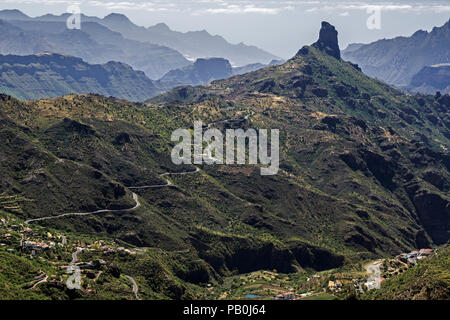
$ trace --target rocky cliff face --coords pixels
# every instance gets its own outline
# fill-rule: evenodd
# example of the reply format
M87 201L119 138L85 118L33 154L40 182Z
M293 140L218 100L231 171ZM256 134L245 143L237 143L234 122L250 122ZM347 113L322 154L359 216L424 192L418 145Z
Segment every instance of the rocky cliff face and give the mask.
M338 33L334 26L333 26L327 22L323 21L320 31L318 41L312 45L314 47L340 60L340 50L338 44Z

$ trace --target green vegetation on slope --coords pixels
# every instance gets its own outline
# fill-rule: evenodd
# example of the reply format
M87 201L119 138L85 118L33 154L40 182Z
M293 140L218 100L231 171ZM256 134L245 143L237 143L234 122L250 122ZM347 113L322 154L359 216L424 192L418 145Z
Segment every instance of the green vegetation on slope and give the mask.
M136 71L126 64L112 61L102 65L89 64L78 58L52 53L44 53L28 56L0 55L0 93L8 94L17 98L26 100L47 98L71 94L95 93L135 101L143 101L155 95L160 91L148 77L141 71Z
M450 249L447 245L446 247L438 249L434 255L428 259L420 260L416 266L410 268L404 272L389 279L383 282L380 290L374 290L367 292L363 298L368 299L395 300L446 300L450 299Z
M407 96L378 81L365 77L355 66L324 54L312 47L305 47L292 59L280 66L273 66L199 87L178 88L145 104L137 104L96 95L73 95L45 100L24 102L0 95L0 134L4 146L0 151L1 166L0 183L2 195L22 197L21 211L14 214L22 219L55 215L67 212L84 212L107 208L124 211L83 216L73 216L38 222L41 226L66 232L113 239L154 252L126 266L140 282L146 281L150 289L145 297L178 298L192 297L192 286L221 280L225 277L266 269L290 273L337 268L347 263L396 254L409 249L444 244L448 239L449 180L448 97ZM222 130L229 128L280 128L280 172L274 176L261 176L258 165L199 165L200 170L194 174L167 177L172 183L171 187L134 189L142 206L133 211L124 210L134 205L129 187L167 183L159 175L165 172L195 171L193 166L175 166L170 159L170 133L177 128L191 128L195 119L206 124L225 119L238 120L233 122L218 122L212 126ZM119 297L124 277L112 277Z

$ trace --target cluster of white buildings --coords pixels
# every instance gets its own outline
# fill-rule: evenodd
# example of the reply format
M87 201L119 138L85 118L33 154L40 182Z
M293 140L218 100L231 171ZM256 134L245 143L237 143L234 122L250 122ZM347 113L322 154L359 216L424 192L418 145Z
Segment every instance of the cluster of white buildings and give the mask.
M427 249L421 249L418 251L412 251L408 253L402 253L396 257L401 261L408 262L412 264L416 264L416 260L419 260L424 258L433 253L432 249L425 248Z

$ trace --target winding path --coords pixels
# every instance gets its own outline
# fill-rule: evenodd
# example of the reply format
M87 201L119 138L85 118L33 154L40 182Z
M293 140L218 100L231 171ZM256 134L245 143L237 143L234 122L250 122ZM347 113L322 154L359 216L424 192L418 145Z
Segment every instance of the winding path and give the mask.
M141 206L137 194L133 192L132 195L136 205L131 208L125 209L118 209L114 210L110 209L103 209L90 212L82 212L64 213L59 215L42 217L40 218L30 219L25 221L25 224L29 224L33 222L56 219L64 217L73 216L84 216L102 213L127 212L133 211ZM171 181L164 177L172 175L185 175L197 173L200 170L197 166L194 171L178 172L167 172L159 175L160 178L166 180L166 184L157 185L135 186L131 186L127 189L140 189L159 188L171 186L173 185ZM138 294L139 289L137 284L135 280L131 276L125 275L129 279L132 284L133 288L133 292L137 300L141 300ZM84 250L78 246L76 251L72 253L72 260L69 265L74 266L78 261L78 255ZM215 122L208 124L208 128L212 125L217 123L238 122L238 121L247 120L250 115L248 115L243 118L239 119L228 119ZM39 284L47 281L48 277L46 274L45 278L35 283L32 288L35 288ZM66 238L63 236L63 242L66 242ZM97 280L101 273L96 277Z
M84 216L96 214L101 213L129 212L135 210L141 206L137 194L133 192L133 199L135 202L135 206L131 208L127 209L103 209L90 212L82 212L64 213L59 215L49 216L31 219L25 221L25 224L29 224L33 222L48 220L56 219L64 217L73 216ZM184 175L197 173L200 169L196 167L195 171L177 172L168 172L164 173L158 176L166 180L166 184L158 185L134 186L127 187L129 189L142 189L159 188L171 186L173 185L171 181L165 177L171 175ZM211 125L219 123L238 122L243 120L247 120L254 112L251 113L242 118L236 119L227 119L214 122L207 124L208 129ZM215 160L215 158L210 157L206 155L209 159Z
M138 291L139 289L137 284L135 280L131 276L125 275L125 277L126 277L131 281L133 288L133 292L137 300L141 300L139 296L138 295Z
M133 192L132 195L135 202L135 206L131 208L125 209L103 209L90 212L82 212L64 213L59 215L49 216L38 218L26 220L24 224L29 224L33 222L48 220L54 219L71 216L84 216L96 214L101 213L129 212L135 210L141 206L137 194ZM166 179L166 184L158 185L150 185L144 186L128 187L128 189L139 189L158 188L165 187L173 185L171 181L163 177L170 175L184 175L197 173L200 169L196 166L196 170L192 171L172 173L168 172L161 174L160 177Z
M76 251L72 253L72 260L70 264L71 265L73 265L78 262L78 256L82 251L83 249L81 247L77 247L77 250Z
M190 171L174 173L167 172L160 175L158 176L166 180L166 184L160 185L150 185L142 186L128 187L128 189L142 189L155 188L159 188L173 185L171 181L166 178L164 178L165 176L174 175L184 175L197 173L200 170L197 166L196 169L194 171Z
M37 281L37 282L29 289L34 290L39 284L47 282L48 278L48 275L42 271L41 270L41 274L44 275L45 275L45 277Z
M114 210L110 209L103 209L91 212L82 212L66 213L58 215L38 218L26 220L24 224L28 224L32 222L47 220L55 219L70 216L83 216L95 214L99 213L103 213L126 212L133 211L140 207L141 205L138 199L138 198L137 194L133 193L133 199L136 203L134 207L127 209L118 209Z
M132 195L135 202L135 206L131 208L125 209L114 209L116 210L108 209L103 209L90 212L82 212L64 213L59 215L43 217L39 218L31 219L25 221L25 225L33 222L40 221L55 219L70 216L83 216L96 214L101 213L127 212L133 211L140 207L141 205L138 198L137 194L133 192ZM157 185L150 185L144 186L128 187L128 189L137 189L158 188L165 187L173 185L171 181L165 178L167 184ZM169 175L184 175L196 173L200 170L197 166L196 170L192 171L173 173L167 172L160 175L161 179L162 178Z
M249 117L254 114L253 110L251 114L248 114L244 117L236 119L229 119L219 120L208 124L207 127L208 128L210 128L212 125L222 123L236 123L244 120L248 120Z

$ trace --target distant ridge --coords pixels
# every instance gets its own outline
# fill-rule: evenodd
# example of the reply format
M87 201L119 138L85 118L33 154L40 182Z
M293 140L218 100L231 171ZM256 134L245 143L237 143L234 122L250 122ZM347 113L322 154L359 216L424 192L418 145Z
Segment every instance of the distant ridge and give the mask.
M180 32L171 30L165 23L159 23L147 28L138 26L133 23L124 15L114 13L107 16L98 22L115 31L119 32L128 38L140 41L144 41L166 46L174 49L180 52L186 57L191 60L195 60L198 58L222 57L230 61L233 66L241 66L253 63L262 63L267 64L272 60L280 58L254 46L249 46L243 43L235 44L231 44L222 37L218 35L212 35L205 30L198 31Z
M236 75L244 74L250 72L269 66L282 64L285 61L279 60L273 60L268 64L255 63L239 67L232 67L228 60L221 58L198 58L192 65L170 71L157 81L157 85L162 89L169 90L178 86L192 85L192 86L210 83L211 81L224 79Z
M12 19L0 20L0 54L29 55L44 51L48 51L80 57L89 63L102 64L112 60L123 62L130 65L135 69L144 71L149 78L157 79L169 71L190 64L188 60L184 58L182 54L171 48L124 38L120 33L112 31L98 22L94 22L87 19L83 22L81 30L70 30L66 28L66 19L62 16L45 16L41 18L25 18L17 20ZM0 11L0 17L5 16L4 11Z
M429 32L421 30L417 31L409 37L398 37L391 39L382 39L369 44L350 44L347 49L342 52L343 59L357 64L361 67L363 72L372 77L378 78L388 83L401 87L408 86L414 75L418 73L423 67L443 63L450 63L450 18L445 24L440 27L435 27Z
M0 209L2 241L8 243L0 251L0 299L119 300L141 299L248 299L247 292L270 300L280 291L309 292L309 298L360 299L370 294L390 299L448 299L449 252L436 247L449 244L450 188L450 95L410 95L364 74L353 64L337 58L326 48L333 42L323 41L324 46L305 46L292 58L281 65L273 65L200 86L178 87L143 104L92 94L74 95L35 101L21 101L0 93ZM207 165L202 163L176 165L172 161L176 134L187 133L182 142L190 141L194 121L199 121L215 137L193 145L203 150L214 138L216 159L230 147L220 148L222 134L244 132L244 149L252 144L252 131L262 133L262 128L279 131L280 149L276 152L272 133L270 157L279 169L276 175L262 176L260 169L265 164L237 163ZM53 74L46 71L46 60L55 60L58 70L72 69L70 75L92 69L77 58L45 54L30 57L30 61L10 61L9 65L32 74L29 69L44 70L44 80ZM19 246L19 239L49 241L65 242L33 258ZM71 254L81 269L82 290L68 290L64 270ZM429 257L408 269L402 261L388 257L429 247ZM381 290L359 290L368 278L363 266L369 271L378 264L385 278ZM229 71L231 64L222 60L200 61L197 70L201 80L211 79L201 66L210 62ZM267 150L258 137L259 157L269 158ZM324 289L328 283L337 285L342 280L339 290ZM21 228L25 221L33 221L32 230ZM33 93L35 82L29 82L27 91ZM91 79L100 83L110 79L108 72L104 79Z
M17 98L26 100L47 98L76 93L80 94L95 93L107 96L112 96L133 101L142 101L151 97L159 92L152 81L142 72L133 70L130 66L119 62L109 62L103 65L89 64L78 58L67 55L63 55L50 52L45 52L27 56L7 55L0 55L0 93L11 95Z
M212 35L205 30L197 31L180 32L171 30L165 23L159 23L153 26L147 28L135 25L126 15L116 13L112 13L102 18L87 16L82 14L81 19L84 22L94 22L102 25L113 31L118 32L126 38L132 40L154 44L170 48L179 52L192 62L199 58L221 57L227 59L234 66L243 66L248 64L257 63L267 64L272 60L279 60L280 58L268 52L254 46L247 45L243 43L236 44L232 44L228 42L222 37L218 35ZM0 19L23 21L65 22L69 14L56 15L48 14L38 17L32 18L17 10L10 12L7 9L0 12ZM157 76L151 78L157 78L163 74Z
M158 82L160 86L166 89L171 89L177 86L186 85L198 85L208 83L214 80L223 79L233 76L233 70L228 60L221 58L211 58L209 59L197 59L193 65L185 67L181 69L173 70L164 75Z
M415 75L413 77L409 85L405 88L410 91L419 93L434 94L439 91L441 95L442 94L450 94L450 63L445 63L441 64L437 64L432 66L427 66L423 68Z

